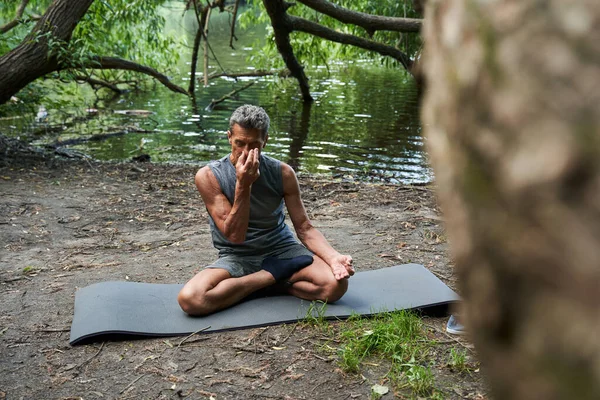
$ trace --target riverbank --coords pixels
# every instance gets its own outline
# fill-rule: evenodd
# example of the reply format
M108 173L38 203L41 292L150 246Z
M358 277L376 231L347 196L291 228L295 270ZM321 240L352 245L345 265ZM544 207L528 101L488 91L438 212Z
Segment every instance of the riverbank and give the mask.
M342 373L333 356L320 354L320 331L309 326L288 325L203 335L176 347L182 338L137 340L73 347L67 345L76 289L101 281L120 280L161 283L182 283L217 257L210 240L206 211L192 180L198 167L141 163L105 164L83 160L67 161L24 149L4 153L0 168L0 296L0 333L1 347L0 398L211 398L363 398L370 398L372 384L385 383L386 365L373 360L357 374ZM312 221L339 251L353 256L358 272L411 262L421 263L455 290L456 281L448 254L441 216L431 187L358 183L349 176L337 179L315 176L299 176L304 202ZM442 332L447 318L424 318L427 336L438 341L431 364L436 386L447 399L484 398L485 389L476 364L473 346L465 339L451 337ZM452 348L463 352L472 368L458 373L447 365Z

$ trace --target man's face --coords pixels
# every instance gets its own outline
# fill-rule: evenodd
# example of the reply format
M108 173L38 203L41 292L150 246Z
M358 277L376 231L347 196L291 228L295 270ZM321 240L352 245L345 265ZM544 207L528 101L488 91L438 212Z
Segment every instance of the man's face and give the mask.
M267 142L268 136L263 137L259 129L246 129L235 123L232 128L228 132L229 143L231 144L232 162L235 165L241 155L245 153L248 154L250 150L258 149L259 155L261 151L265 146Z

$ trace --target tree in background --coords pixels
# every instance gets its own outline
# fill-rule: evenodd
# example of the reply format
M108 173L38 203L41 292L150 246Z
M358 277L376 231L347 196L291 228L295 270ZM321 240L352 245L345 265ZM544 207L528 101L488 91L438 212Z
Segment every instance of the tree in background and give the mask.
M427 83L423 114L441 204L447 219L447 227L466 305L467 323L497 399L600 399L600 386L600 160L600 10L596 0L569 1L557 0L519 1L428 0L424 38L426 44L424 65Z
M413 2L408 0L384 0L375 2L366 0L340 0L333 3L326 0L299 0L297 4L288 3L282 0L249 0L253 6L242 18L242 24L268 22L271 26L264 50L256 56L259 62L270 66L278 65L275 49L278 51L284 64L298 81L304 101L312 101L308 81L304 72L305 64L312 65L327 64L332 60L353 60L364 58L380 61L389 65L399 66L410 73L415 75L415 64L419 57L421 45L419 33L422 23L413 7Z
M161 0L111 1L76 0L72 1L56 0L51 3L47 0L9 0L0 5L0 15L10 21L0 27L0 92L0 104L40 77L50 76L63 80L74 80L88 83L96 87L105 87L117 93L121 91L120 85L135 85L139 82L131 72L146 74L156 79L172 90L183 93L188 93L170 81L168 77L157 70L170 64L177 55L175 40L161 33L165 20L159 15L159 6L165 2Z
M175 85L164 73L182 51L174 39L163 34L164 19L159 12L166 0L115 0L110 2L98 0L8 0L0 4L0 18L5 22L0 28L0 94L0 104L7 102L16 93L38 78L45 77L88 83L95 88L106 88L116 93L122 92L123 88L139 85L139 73L149 75L177 93L194 94L195 87L193 78L187 90ZM265 60L279 59L274 49L278 50L285 65L299 82L303 97L307 101L312 100L304 69L306 65L326 64L333 59L343 60L384 56L380 61L392 66L397 65L414 74L421 46L418 32L422 24L410 1L383 0L378 2L344 0L333 3L323 0L302 0L294 6L281 0L252 0L249 4L251 8L242 19L243 25L255 23L273 25L266 46L251 62L264 65ZM230 12L232 25L230 47L234 47L235 30L240 0L236 0L227 5L225 0L205 2L198 0L181 0L195 13L200 27L195 36L192 59L192 77L194 77L201 39L205 41L205 71L209 49L206 25L211 9L218 8L220 12ZM30 87L30 93L37 91Z

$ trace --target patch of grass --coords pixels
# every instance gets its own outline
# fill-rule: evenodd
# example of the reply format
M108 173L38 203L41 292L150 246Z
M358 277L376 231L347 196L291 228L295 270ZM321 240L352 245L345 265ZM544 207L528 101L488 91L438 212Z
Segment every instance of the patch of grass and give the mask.
M26 275L31 274L35 274L33 273L39 272L39 269L34 266L27 266L23 268L22 273Z
M435 388L434 385L434 379L433 374L429 368L421 365L409 364L404 364L409 368L404 373L406 380L405 386L410 387L414 393L420 396L427 396L433 394Z
M340 367L349 372L354 369L355 360L362 361L365 357L376 354L389 358L394 362L403 363L409 361L416 353L421 354L425 347L424 335L421 322L416 314L404 311L382 313L370 319L362 318L349 319L340 332L340 339L345 343L341 349L340 354L341 360L351 360L348 370L343 362Z
M438 396L442 394L435 389L434 375L427 365L429 350L436 343L428 339L424 332L421 320L415 313L408 311L396 311L387 313L381 313L372 318L357 317L353 316L345 323L339 325L340 330L338 334L341 345L339 351L338 363L343 371L351 373L359 373L362 362L369 356L378 356L391 362L391 368L388 377L397 388L408 388L417 396Z
M327 303L319 301L313 301L309 306L303 319L302 318L302 322L307 325L323 329L327 328L329 324L325 316L326 311L327 307Z
M339 357L339 364L342 369L347 372L354 373L358 373L360 369L360 365L362 361L362 359L352 347L347 345L347 346L343 348L340 352Z
M435 387L434 375L428 364L431 358L430 349L437 344L435 340L428 339L420 317L415 313L410 311L378 312L373 311L374 316L370 318L352 314L344 323L332 324L325 318L327 303L313 301L307 310L302 322L307 326L317 328L327 342L320 347L321 351L330 353L337 350L338 364L343 371L350 373L360 373L362 364L370 357L377 357L390 364L390 368L385 377L395 388L412 392L412 396L434 400L444 399L443 393ZM460 353L453 356L460 362ZM376 398L378 394L372 392L371 397ZM337 349L329 345L336 342Z
M470 372L470 367L467 361L466 351L462 350L456 350L455 348L451 348L450 355L448 365L452 370L460 373L465 372Z

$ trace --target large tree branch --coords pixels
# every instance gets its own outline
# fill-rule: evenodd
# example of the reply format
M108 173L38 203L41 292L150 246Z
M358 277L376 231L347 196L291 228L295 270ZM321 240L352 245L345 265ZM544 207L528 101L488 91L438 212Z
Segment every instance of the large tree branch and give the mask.
M17 12L15 18L4 25L0 26L0 33L3 34L9 31L18 25L28 4L30 0L22 0L22 1L17 10Z
M420 32L423 20L419 19L392 17L388 17L352 11L325 0L296 0L299 2L319 12L334 18L344 23L356 25L365 29L371 36L376 31L380 30L404 32Z
M153 77L169 89L175 92L185 94L189 94L185 89L171 82L167 76L154 69L131 61L113 57L96 57L91 60L91 62L85 66L92 69L104 69L127 70L142 73Z
M293 28L290 17L286 12L290 5L281 0L263 0L263 3L271 20L274 31L275 40L278 50L291 73L298 81L304 101L313 101L309 88L308 79L303 68L296 58L291 45L289 35Z
M399 61L404 66L406 70L410 72L413 62L406 54L394 47L390 46L374 41L357 37L352 35L341 33L321 25L302 18L291 16L287 16L293 30L308 33L338 43L351 45L368 50L377 52L382 55L389 56Z

